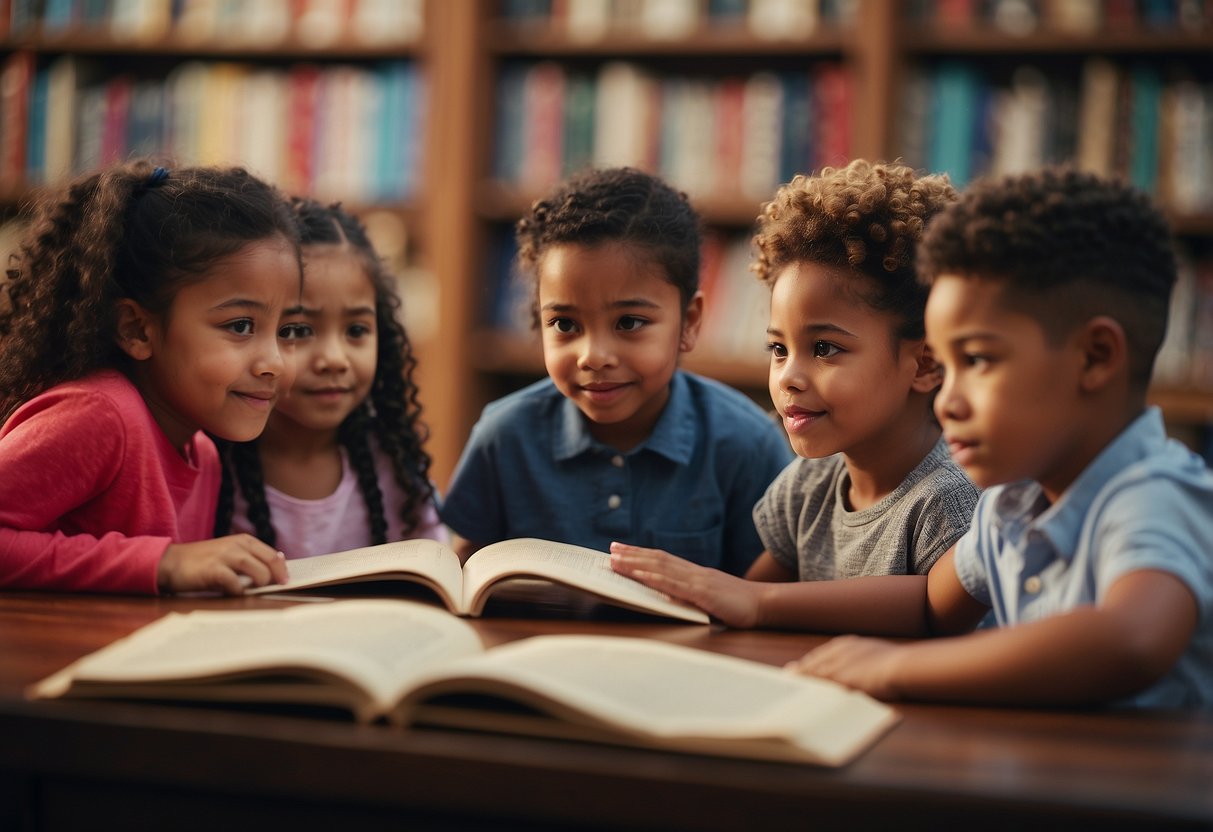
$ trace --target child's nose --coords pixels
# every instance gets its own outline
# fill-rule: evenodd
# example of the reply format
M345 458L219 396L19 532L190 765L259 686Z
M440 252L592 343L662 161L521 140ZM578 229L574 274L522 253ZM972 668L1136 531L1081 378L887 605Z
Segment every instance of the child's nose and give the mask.
M341 372L348 368L349 364L348 357L337 338L326 338L321 341L315 355L316 368L318 372Z
M604 336L593 336L587 334L582 340L582 346L578 361L579 369L598 369L602 367L612 365L615 361L613 342L611 338Z
M809 382L807 376L798 362L789 357L774 371L779 389L786 392L798 392L807 389Z
M933 403L936 418L938 422L953 421L963 418L968 414L968 405L958 389L951 375L945 375Z
M286 366L286 357L283 350L279 344L278 338L266 339L265 346L259 353L253 365L253 373L258 376L277 377L282 375Z

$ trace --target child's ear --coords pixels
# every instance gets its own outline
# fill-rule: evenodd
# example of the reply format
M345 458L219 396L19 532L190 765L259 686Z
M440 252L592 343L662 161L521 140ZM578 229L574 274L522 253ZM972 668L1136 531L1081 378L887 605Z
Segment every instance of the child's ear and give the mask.
M943 368L935 359L930 347L923 340L916 349L916 371L912 384L913 391L920 393L929 393L941 386L943 379Z
M1112 317L1098 316L1086 322L1078 334L1084 362L1079 380L1083 392L1097 392L1119 376L1127 376L1128 347L1126 334L1122 325Z
M702 292L696 292L689 302L683 314L682 332L680 337L679 348L680 352L688 352L692 350L697 342L703 318L704 296Z
M117 330L116 339L119 347L128 355L137 361L147 360L152 354L152 316L137 302L127 297L118 301L116 305Z

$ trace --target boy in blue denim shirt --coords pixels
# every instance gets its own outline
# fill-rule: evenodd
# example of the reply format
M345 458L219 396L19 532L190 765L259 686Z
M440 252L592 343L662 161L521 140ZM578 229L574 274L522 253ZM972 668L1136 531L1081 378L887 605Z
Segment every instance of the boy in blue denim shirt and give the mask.
M698 562L741 575L763 550L750 511L793 454L777 423L740 392L678 369L679 356L695 347L705 302L699 287L700 223L687 198L653 175L624 167L577 174L534 205L517 226L521 265L535 277L534 312L549 377L488 405L474 428L440 510L464 559L482 545L509 538L540 537L605 551L612 539L677 550Z

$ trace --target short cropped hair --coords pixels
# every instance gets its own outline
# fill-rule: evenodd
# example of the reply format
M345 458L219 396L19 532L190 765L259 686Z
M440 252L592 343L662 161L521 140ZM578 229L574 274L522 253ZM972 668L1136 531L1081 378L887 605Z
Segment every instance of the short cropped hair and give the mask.
M1165 334L1170 297L1178 273L1172 235L1166 219L1145 193L1120 181L1065 167L1055 167L1019 175L977 180L933 222L923 239L918 262L920 280L928 285L943 274L1004 282L1006 303L1037 320L1055 344L1076 327L1101 314L1120 322L1129 343L1130 382L1142 389L1148 385L1154 361Z
M678 289L684 310L698 291L701 237L700 219L684 193L675 189L655 175L629 167L581 170L556 186L550 194L535 202L515 226L519 264L523 271L533 277L544 254L552 247L568 244L589 247L614 243L628 245L641 257L649 258L661 267L668 281ZM538 323L537 293L532 309L534 322Z

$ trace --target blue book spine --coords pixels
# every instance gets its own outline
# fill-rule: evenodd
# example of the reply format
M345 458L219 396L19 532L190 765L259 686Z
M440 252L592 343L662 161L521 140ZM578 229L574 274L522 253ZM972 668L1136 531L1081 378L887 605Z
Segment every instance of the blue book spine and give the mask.
M49 81L49 73L45 67L36 71L32 80L29 96L29 108L26 139L26 177L30 183L46 181L46 159L45 155Z
M502 69L498 79L496 112L497 116L496 143L494 157L494 175L503 182L516 182L520 180L524 155L524 93L527 71L526 64L509 64Z
M779 75L784 105L784 113L780 146L780 182L787 182L797 174L810 174L815 168L815 150L812 145L814 112L810 80L805 72L786 72Z
M405 93L403 76L404 62L393 61L380 64L375 75L375 83L379 86L382 108L379 124L375 126L377 132L375 158L372 162L374 169L372 197L379 201L388 202L404 198L411 176L405 165L405 150L403 146L407 140L405 118L407 103L404 99Z
M959 62L944 62L938 67L934 79L932 101L932 121L934 131L930 138L928 167L934 172L947 172L956 187L963 187L972 176L971 160L974 126L982 114L979 108L979 90L981 83L976 71L968 64Z
M1130 120L1131 130L1130 159L1130 182L1150 194L1157 188L1160 150L1159 140L1160 104L1162 92L1162 83L1156 68L1148 65L1135 65L1130 71L1130 79L1132 95Z

